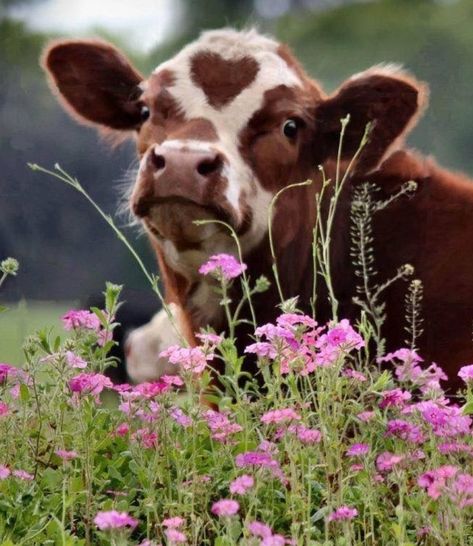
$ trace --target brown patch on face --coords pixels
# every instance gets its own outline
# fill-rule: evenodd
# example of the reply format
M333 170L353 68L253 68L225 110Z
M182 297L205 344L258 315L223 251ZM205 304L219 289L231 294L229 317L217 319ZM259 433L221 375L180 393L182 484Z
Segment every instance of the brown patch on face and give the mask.
M210 121L204 118L195 118L185 123L176 123L174 128L169 131L168 139L172 139L187 140L187 139L204 141L207 142L213 142L217 141L218 137L215 127Z
M232 101L236 96L253 82L259 70L259 64L254 58L246 56L236 60L231 60L225 59L216 53L208 51L204 51L193 56L191 60L191 77L193 82L203 90L207 97L210 105L217 109L222 107Z

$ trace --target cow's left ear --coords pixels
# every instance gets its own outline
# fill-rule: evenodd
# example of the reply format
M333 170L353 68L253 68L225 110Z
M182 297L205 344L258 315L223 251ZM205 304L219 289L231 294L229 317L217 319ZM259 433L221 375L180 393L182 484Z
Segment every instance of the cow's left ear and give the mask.
M324 159L337 157L341 126L340 120L350 114L350 120L346 128L343 143L342 155L344 159L350 159L357 152L367 124L371 124L368 142L363 149L356 164L357 171L368 171L374 169L393 145L411 129L426 106L428 95L428 89L426 85L415 80L397 67L383 66L372 68L349 79L330 97L320 103L316 110L317 144Z

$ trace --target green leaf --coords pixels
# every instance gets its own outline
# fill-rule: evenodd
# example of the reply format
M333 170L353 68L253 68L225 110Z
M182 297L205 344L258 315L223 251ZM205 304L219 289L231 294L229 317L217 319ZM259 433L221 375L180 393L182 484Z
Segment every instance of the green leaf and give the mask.
M26 402L30 399L30 395L29 390L26 384L22 383L21 385L20 383L20 398L22 402Z

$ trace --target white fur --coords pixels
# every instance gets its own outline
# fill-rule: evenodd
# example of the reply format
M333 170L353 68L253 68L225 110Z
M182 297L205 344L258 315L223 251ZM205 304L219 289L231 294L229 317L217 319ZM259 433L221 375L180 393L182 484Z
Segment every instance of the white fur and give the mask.
M165 311L161 309L153 318L149 323L132 331L127 338L126 343L129 350L126 363L128 375L133 382L138 383L154 380L165 374L178 374L179 372L176 366L169 363L167 358L159 358L159 353L172 345L181 343L179 338ZM178 327L182 311L176 304L170 304L169 308Z

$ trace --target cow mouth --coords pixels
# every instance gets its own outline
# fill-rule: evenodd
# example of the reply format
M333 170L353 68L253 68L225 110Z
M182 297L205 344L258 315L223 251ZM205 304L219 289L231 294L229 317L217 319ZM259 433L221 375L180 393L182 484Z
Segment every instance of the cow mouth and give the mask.
M182 197L168 197L155 199L146 216L143 220L150 233L160 241L168 239L181 245L195 245L203 242L217 233L227 229L219 223L224 222L235 228L235 220L233 214L219 207L211 205L203 205ZM199 226L199 221L205 222Z

